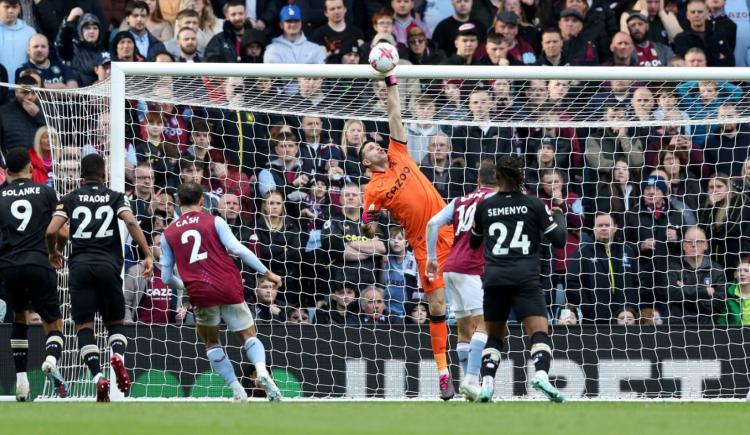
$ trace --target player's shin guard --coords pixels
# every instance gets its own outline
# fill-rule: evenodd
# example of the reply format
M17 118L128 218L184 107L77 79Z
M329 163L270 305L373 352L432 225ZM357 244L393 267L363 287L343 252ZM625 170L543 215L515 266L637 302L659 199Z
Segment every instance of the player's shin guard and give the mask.
M551 339L546 332L537 332L532 335L531 339L532 345L530 353L535 366L537 376L541 376L546 379L549 371L552 357Z
M101 374L101 369L99 351L96 341L94 330L90 328L85 328L78 331L77 336L80 356L85 365L88 367L91 374L94 378Z
M28 346L28 341L27 337L28 331L28 325L21 323L13 323L11 331L11 347L16 373L27 373Z
M478 376L479 374L482 363L482 352L487 343L488 337L486 333L482 332L474 332L469 345L469 349L466 373L469 376Z
M62 333L59 331L51 331L47 336L45 350L47 357L53 357L56 363L60 359L62 352L64 344L64 339Z
M261 341L257 337L253 337L247 340L246 340L243 346L246 354L249 360L255 367L257 376L261 376L267 374L265 354L265 350Z
M482 378L489 376L494 378L501 358L501 352L503 345L502 341L494 338L490 337L487 342L485 347L481 354L481 368L480 372Z
M470 344L466 342L458 342L456 348L459 360L460 365L465 375L467 374L468 366L468 360L470 353Z
M111 348L113 354L117 354L124 357L127 346L127 339L124 334L124 326L117 324L115 325L111 325L107 327L108 331L108 344Z
M432 350L437 366L439 372L447 372L448 370L447 355L446 357L448 332L444 314L440 315L434 315L430 314L429 317L430 321L429 326Z

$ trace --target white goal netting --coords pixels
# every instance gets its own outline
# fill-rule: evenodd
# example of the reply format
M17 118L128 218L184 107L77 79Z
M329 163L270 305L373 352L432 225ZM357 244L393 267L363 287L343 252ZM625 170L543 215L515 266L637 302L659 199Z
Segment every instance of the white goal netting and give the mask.
M714 80L607 80L608 68L598 68L600 80L532 80L488 78L401 79L400 84L410 154L447 201L475 190L479 163L510 153L526 159L527 192L564 211L569 231L565 250L544 249L541 282L547 298L555 353L550 377L568 398L744 398L749 387L747 327L750 321L750 229L750 120L746 82ZM362 187L370 177L359 161L358 148L368 140L388 145L384 83L362 78L306 78L302 68L298 77L126 76L125 143L110 143L110 83L74 92L39 91L46 120L60 138L53 146L55 186L61 194L76 187L79 156L95 151L108 157L113 147L124 147L125 189L148 240L158 246L161 231L180 213L175 193L180 183L190 180L203 184L206 210L226 218L238 238L285 281L277 295L244 267L245 296L256 318L274 376L287 396L378 398L437 397L438 385L425 318L426 308L410 246L406 246L398 223L383 212L378 237L370 240L358 230ZM231 397L231 393L211 370L195 334L189 300L159 281L140 279L137 252L127 240L124 292L128 302L129 344L126 363L135 382L131 397ZM531 366L520 325L513 320L496 387L497 397L534 396L526 386ZM72 325L66 324L65 375L74 381L76 396L93 395L78 359ZM246 363L234 365L247 388L254 392L251 367ZM460 379L454 327L449 356L454 379ZM230 358L242 360L238 341L225 336ZM60 273L65 297L66 273Z

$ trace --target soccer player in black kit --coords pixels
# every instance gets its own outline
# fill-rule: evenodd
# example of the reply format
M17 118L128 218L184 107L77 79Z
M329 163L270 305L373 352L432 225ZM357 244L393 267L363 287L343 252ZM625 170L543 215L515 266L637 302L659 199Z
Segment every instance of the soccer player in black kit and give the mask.
M524 177L523 160L510 156L501 157L496 166L498 192L480 203L477 209L470 244L475 250L484 243L485 268L483 278L484 299L483 306L488 340L482 353L481 388L476 400L482 402L489 402L494 394L494 378L501 356L509 311L513 308L531 340L531 355L535 365L536 372L530 384L553 402L564 402L564 396L549 382L548 373L552 356L551 340L549 336L546 303L541 287L540 272L540 249L544 235L555 248L565 247L567 236L565 219L559 209L548 210L540 199L523 194Z
M30 305L41 316L46 336L46 357L41 370L52 382L59 397L68 396L68 389L56 366L63 349L62 321L57 288L57 276L50 264L44 235L57 202L57 195L51 187L31 182L31 163L28 150L21 148L15 148L8 151L6 158L8 184L0 190L0 276L5 283L10 296L9 305L13 312L13 322L11 332L11 345L16 373L16 400L28 401L30 388L27 373L28 337L27 313Z
M105 163L101 156L92 153L81 160L81 176L84 181L83 185L63 198L57 206L47 230L47 242L52 264L59 268L62 262L62 250L68 238L53 237L66 222L70 223L70 237L72 244L69 265L71 312L76 327L80 357L89 369L97 388L97 401L109 402L109 381L102 375L94 329L94 316L99 312L108 331L108 343L112 350L110 362L116 376L117 386L126 396L131 385L122 359L128 343L124 333L125 302L122 288L123 248L117 218L122 219L131 235L145 255L143 261L143 276L149 278L152 272L153 258L145 237L136 220L124 195L105 187Z

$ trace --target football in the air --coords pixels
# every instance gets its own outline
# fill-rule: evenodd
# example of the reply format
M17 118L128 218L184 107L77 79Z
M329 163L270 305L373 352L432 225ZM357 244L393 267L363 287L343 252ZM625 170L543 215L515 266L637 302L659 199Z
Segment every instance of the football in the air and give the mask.
M369 54L369 63L372 67L374 69L380 73L386 73L390 71L395 67L399 60L399 56L396 47L386 42L381 42L373 46Z

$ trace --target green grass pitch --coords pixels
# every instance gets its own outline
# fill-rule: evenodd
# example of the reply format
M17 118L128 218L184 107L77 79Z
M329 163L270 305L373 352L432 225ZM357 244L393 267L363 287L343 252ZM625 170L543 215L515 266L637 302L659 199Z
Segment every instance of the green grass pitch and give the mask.
M117 435L136 434L181 435L190 434L231 435L332 434L425 435L450 434L460 435L561 434L594 434L677 435L727 433L744 433L750 403L635 403L627 402L567 403L561 405L543 402L507 402L477 404L453 401L448 403L436 402L356 402L286 403L274 404L255 402L245 404L223 403L166 403L162 402L138 403L0 403L0 434L84 435L89 434Z

